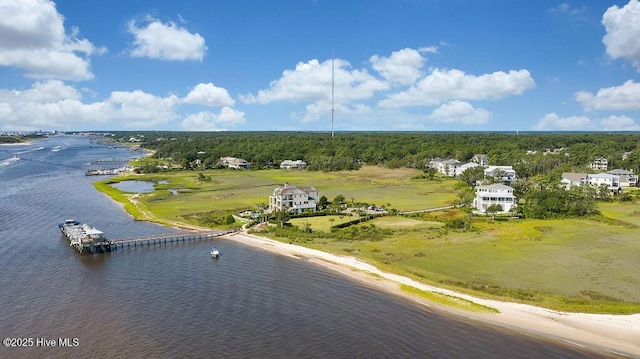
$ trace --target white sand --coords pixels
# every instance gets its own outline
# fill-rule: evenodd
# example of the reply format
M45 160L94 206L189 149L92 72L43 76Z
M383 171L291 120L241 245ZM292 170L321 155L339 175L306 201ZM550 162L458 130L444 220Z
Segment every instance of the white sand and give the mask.
M241 232L223 237L234 241L283 255L304 259L339 272L355 280L369 284L379 289L403 296L439 311L443 311L516 331L521 333L543 337L590 348L605 352L640 358L640 314L628 315L607 315L559 312L529 305L483 299L419 283L409 278L394 274L383 272L376 268L353 257L340 256L300 246L280 242L266 238ZM428 302L425 300L401 291L399 284L406 284L422 290L443 293L475 302L499 310L497 314L483 314L461 311Z

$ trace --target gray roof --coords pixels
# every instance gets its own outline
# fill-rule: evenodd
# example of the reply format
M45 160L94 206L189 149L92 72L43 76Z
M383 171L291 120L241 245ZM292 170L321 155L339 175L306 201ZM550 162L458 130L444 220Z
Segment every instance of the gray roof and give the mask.
M572 182L579 182L587 176L587 174L585 173L563 173L562 176L563 179L566 179L571 181Z
M509 186L502 184L493 184L489 185L482 185L475 188L479 188L486 189L507 190L513 190L513 188Z

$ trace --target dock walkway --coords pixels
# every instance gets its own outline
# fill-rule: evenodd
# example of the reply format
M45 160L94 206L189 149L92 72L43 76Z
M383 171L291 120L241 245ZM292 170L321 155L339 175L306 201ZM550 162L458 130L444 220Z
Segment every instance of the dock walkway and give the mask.
M236 232L238 230L217 230L215 231L185 231L174 233L141 237L136 237L111 240L97 241L89 243L84 243L80 242L71 244L79 253L100 253L116 251L119 249L123 250L126 248L134 248L151 245L157 245L211 239Z

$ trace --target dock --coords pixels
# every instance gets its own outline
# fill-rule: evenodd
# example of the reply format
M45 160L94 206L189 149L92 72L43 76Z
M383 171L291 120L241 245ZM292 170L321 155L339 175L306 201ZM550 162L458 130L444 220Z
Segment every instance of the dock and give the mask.
M58 226L69 242L69 245L73 247L80 253L103 253L117 251L118 249L133 248L152 245L158 245L201 240L207 240L236 232L237 230L190 231L184 231L173 233L141 237L135 237L112 240L108 240L103 232L86 224L82 224L74 220L67 220Z
M92 161L91 160L91 164L124 164L128 163L134 159L128 158L117 158L113 157L115 158L99 158Z

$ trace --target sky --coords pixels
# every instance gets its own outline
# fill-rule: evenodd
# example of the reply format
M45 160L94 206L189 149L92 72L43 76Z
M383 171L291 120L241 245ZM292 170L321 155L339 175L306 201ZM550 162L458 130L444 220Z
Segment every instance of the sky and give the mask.
M181 0L0 0L0 105L0 132L37 130L82 131L144 131L157 130L190 131L636 131L640 131L640 3L636 0L529 1L507 0L239 0L235 1Z

